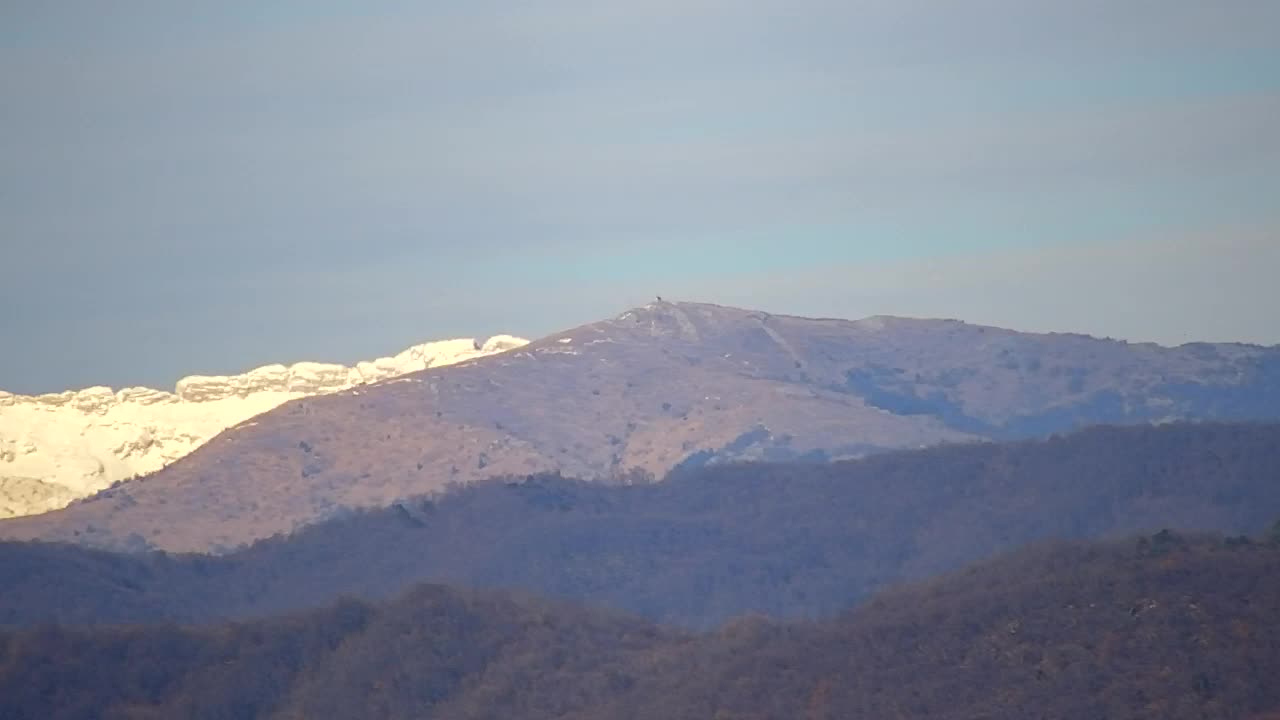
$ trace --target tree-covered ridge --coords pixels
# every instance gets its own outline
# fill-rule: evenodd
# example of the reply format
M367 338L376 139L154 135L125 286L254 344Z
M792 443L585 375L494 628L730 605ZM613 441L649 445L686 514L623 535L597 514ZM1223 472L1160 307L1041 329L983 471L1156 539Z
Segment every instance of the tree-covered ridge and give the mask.
M1280 708L1280 539L1192 536L1165 531L1151 536L1107 543L1042 545L926 582L884 592L860 607L827 621L780 624L756 616L738 619L709 634L692 635L660 629L640 619L504 593L423 586L382 604L345 600L332 607L272 619L205 627L158 626L67 628L53 626L0 633L0 716L14 720L92 718L496 718L602 720L909 718L1020 720L1027 718L1265 718Z
M629 611L657 621L704 629L750 611L780 618L821 618L840 612L889 584L952 570L1030 542L1050 538L1093 538L1173 527L1238 534L1262 532L1280 512L1280 424L1198 424L1099 428L1042 441L954 446L888 454L833 464L751 464L704 468L678 473L660 483L608 486L547 475L500 479L456 489L442 496L403 502L383 510L357 512L221 557L151 554L121 555L62 545L0 543L0 625L197 621L252 617L324 605L345 594L384 599L422 581L522 590Z

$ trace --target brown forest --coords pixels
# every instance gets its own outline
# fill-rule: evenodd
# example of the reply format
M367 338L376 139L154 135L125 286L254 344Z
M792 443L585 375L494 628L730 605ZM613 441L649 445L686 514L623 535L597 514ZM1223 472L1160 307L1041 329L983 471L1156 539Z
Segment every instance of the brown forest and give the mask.
M342 595L384 599L424 581L490 588L513 588L632 612L655 621L703 630L750 611L781 619L829 618L895 581L926 578L1037 540L1095 538L1174 527L1236 534L1262 532L1280 513L1280 424L1183 424L1157 427L1101 427L1042 441L964 445L894 453L834 464L750 464L702 468L674 474L666 482L611 486L548 476L495 480L376 511L358 511L224 557L109 553L56 544L0 543L0 625L213 621L261 616L326 605Z
M705 635L666 630L637 618L504 593L422 586L381 605L351 600L281 618L203 627L151 626L70 629L51 626L0 633L0 717L22 720L158 718L566 718L600 720L907 718L1116 718L1268 718L1280 706L1280 536L1255 539L1161 533L1123 541L1043 544L933 580L885 591L856 609L826 621L783 624L747 616Z

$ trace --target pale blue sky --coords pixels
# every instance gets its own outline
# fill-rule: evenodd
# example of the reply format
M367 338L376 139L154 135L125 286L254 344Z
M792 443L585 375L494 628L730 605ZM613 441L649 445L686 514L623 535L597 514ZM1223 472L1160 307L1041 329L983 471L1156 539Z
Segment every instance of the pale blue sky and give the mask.
M1280 4L1271 0L1079 0L1075 2L899 0L653 0L608 6L584 1L439 3L271 2L8 1L0 4L0 325L0 388L28 393L94 384L167 386L184 373L235 371L267 362L306 359L349 361L431 338L509 332L531 336L614 314L658 295L817 315L913 314L954 317L1033 330L1068 330L1171 343L1197 339L1279 342L1280 178Z

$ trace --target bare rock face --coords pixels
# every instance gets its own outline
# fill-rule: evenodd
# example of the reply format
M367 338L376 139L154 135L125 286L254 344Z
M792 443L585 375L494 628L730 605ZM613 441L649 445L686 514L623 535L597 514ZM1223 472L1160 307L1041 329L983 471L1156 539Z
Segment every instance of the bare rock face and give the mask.
M28 397L0 391L0 518L35 514L57 509L127 478L154 472L187 455L222 431L292 399L328 393L389 379L414 371L449 365L523 346L527 340L501 334L482 343L469 338L429 342L413 346L394 356L361 362L352 367L337 364L302 362L287 366L276 363L231 376L189 376L177 382L174 393L140 386L115 390L103 386Z

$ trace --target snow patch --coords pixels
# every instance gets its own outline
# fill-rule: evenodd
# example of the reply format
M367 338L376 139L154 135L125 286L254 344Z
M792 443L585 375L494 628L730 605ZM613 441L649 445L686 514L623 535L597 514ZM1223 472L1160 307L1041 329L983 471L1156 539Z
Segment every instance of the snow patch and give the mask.
M345 366L331 363L301 362L290 365L271 364L232 376L191 375L177 382L173 393L139 386L114 391L106 386L32 396L0 391L0 518L47 512L106 488L116 481L154 472L195 450L219 433L292 399L336 392L429 368L452 365L517 348L529 341L510 335L495 335L482 343L470 337L417 344L395 355Z

